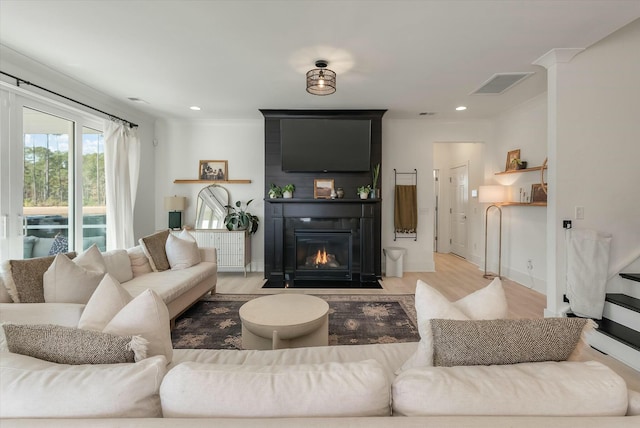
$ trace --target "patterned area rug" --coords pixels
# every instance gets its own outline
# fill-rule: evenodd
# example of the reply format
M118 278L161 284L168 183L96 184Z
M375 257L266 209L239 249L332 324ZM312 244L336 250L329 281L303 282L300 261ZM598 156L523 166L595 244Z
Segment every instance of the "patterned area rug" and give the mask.
M316 295L329 303L329 345L369 344L419 341L413 295ZM172 332L173 348L190 349L241 349L241 323L238 313L240 307L246 302L262 295L218 295L205 297L177 319L175 328Z

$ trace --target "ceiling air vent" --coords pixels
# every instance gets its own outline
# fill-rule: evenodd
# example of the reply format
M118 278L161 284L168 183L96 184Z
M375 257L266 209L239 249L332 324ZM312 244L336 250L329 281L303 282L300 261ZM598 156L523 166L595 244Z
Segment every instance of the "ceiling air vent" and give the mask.
M470 94L472 95L495 95L500 94L533 74L535 72L520 72L516 73L497 73L485 82L477 89Z

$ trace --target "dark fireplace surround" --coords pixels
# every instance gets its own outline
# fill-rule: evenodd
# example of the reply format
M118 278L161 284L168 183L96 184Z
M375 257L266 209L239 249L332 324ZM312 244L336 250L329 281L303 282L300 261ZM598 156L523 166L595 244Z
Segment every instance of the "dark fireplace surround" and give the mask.
M338 172L297 173L281 171L280 119L297 118L348 119L366 119L371 121L371 168L381 162L381 119L386 110L260 110L265 118L265 181L264 258L265 276L269 287L302 287L319 285L360 288L370 286L381 278L381 201L377 199L358 199L356 187L372 183L371 172ZM334 186L343 188L346 193L344 199L314 199L314 179L334 179ZM280 186L291 183L295 185L294 199L269 199L268 192L271 182ZM312 254L326 249L328 254L328 264L316 263L310 258Z

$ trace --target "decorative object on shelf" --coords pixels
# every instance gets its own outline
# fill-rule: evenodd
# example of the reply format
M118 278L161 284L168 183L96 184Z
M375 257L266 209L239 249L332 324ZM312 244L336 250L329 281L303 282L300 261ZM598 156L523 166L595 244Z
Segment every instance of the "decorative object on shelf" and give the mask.
M169 212L168 221L168 227L171 229L180 229L182 225L181 215L184 208L185 210L186 198L182 196L170 196L164 198L164 204L165 210Z
M501 278L501 252L502 230L502 211L499 204L505 202L506 195L505 187L500 185L486 185L484 186L479 186L479 191L478 202L491 204L485 209L485 232L484 277L489 279L497 277ZM488 273L487 268L488 229L488 213L491 208L496 208L499 213L499 227L498 250L498 268L497 275Z
M259 223L259 219L257 216L253 215L247 211L248 207L253 200L253 199L247 201L243 210L242 203L238 200L234 206L228 205L226 207L229 211L224 220L225 225L228 230L247 230L250 235L257 231Z
M211 181L224 181L228 179L228 160L200 160L199 165L199 174L198 176L200 180Z
M530 199L531 203L547 202L547 194L545 190L546 184L544 188L542 183L534 183L531 188Z
M545 183L544 173L547 168L548 160L546 156L545 159L540 169L541 173L541 187L545 194L547 194L548 186L546 182Z
M513 161L520 158L520 149L508 151L505 169L505 171L517 170L517 163Z
M334 179L314 179L314 199L331 199L331 194L334 188Z
M293 197L293 193L295 189L295 185L293 184L288 184L282 187L282 194L283 198L285 198L289 199Z
M229 193L226 188L218 184L210 184L199 191L196 209L196 214L195 229L221 229L225 227L225 218L229 211L227 207L229 203Z
M379 178L380 168L380 163L379 163L373 168L372 173L372 179L373 177L372 183L371 198L379 199L380 197L380 190L381 189L377 188L377 183Z
M367 186L361 186L357 188L357 191L360 197L360 199L366 199L368 198L371 191L371 189L370 185L365 185Z
M336 90L336 72L326 68L328 65L328 61L324 60L318 60L314 63L317 68L313 69L306 73L306 89L310 94L317 95L328 95L333 94Z
M516 158L512 160L512 164L513 164L511 169L519 170L526 169L527 167L527 161L524 161L520 160L522 159Z
M336 197L339 199L343 199L345 194L344 189L342 187L338 187L336 190Z
M271 182L270 187L270 188L268 192L269 197L273 199L276 198L281 198L283 195L283 189Z

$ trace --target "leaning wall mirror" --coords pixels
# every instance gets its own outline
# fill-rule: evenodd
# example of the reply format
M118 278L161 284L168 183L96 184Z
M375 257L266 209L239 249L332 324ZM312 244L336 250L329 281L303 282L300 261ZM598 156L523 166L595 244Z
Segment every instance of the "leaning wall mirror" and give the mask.
M195 229L220 229L225 228L224 219L229 211L226 207L229 203L229 193L227 189L217 184L212 184L202 189L199 193L197 203Z

